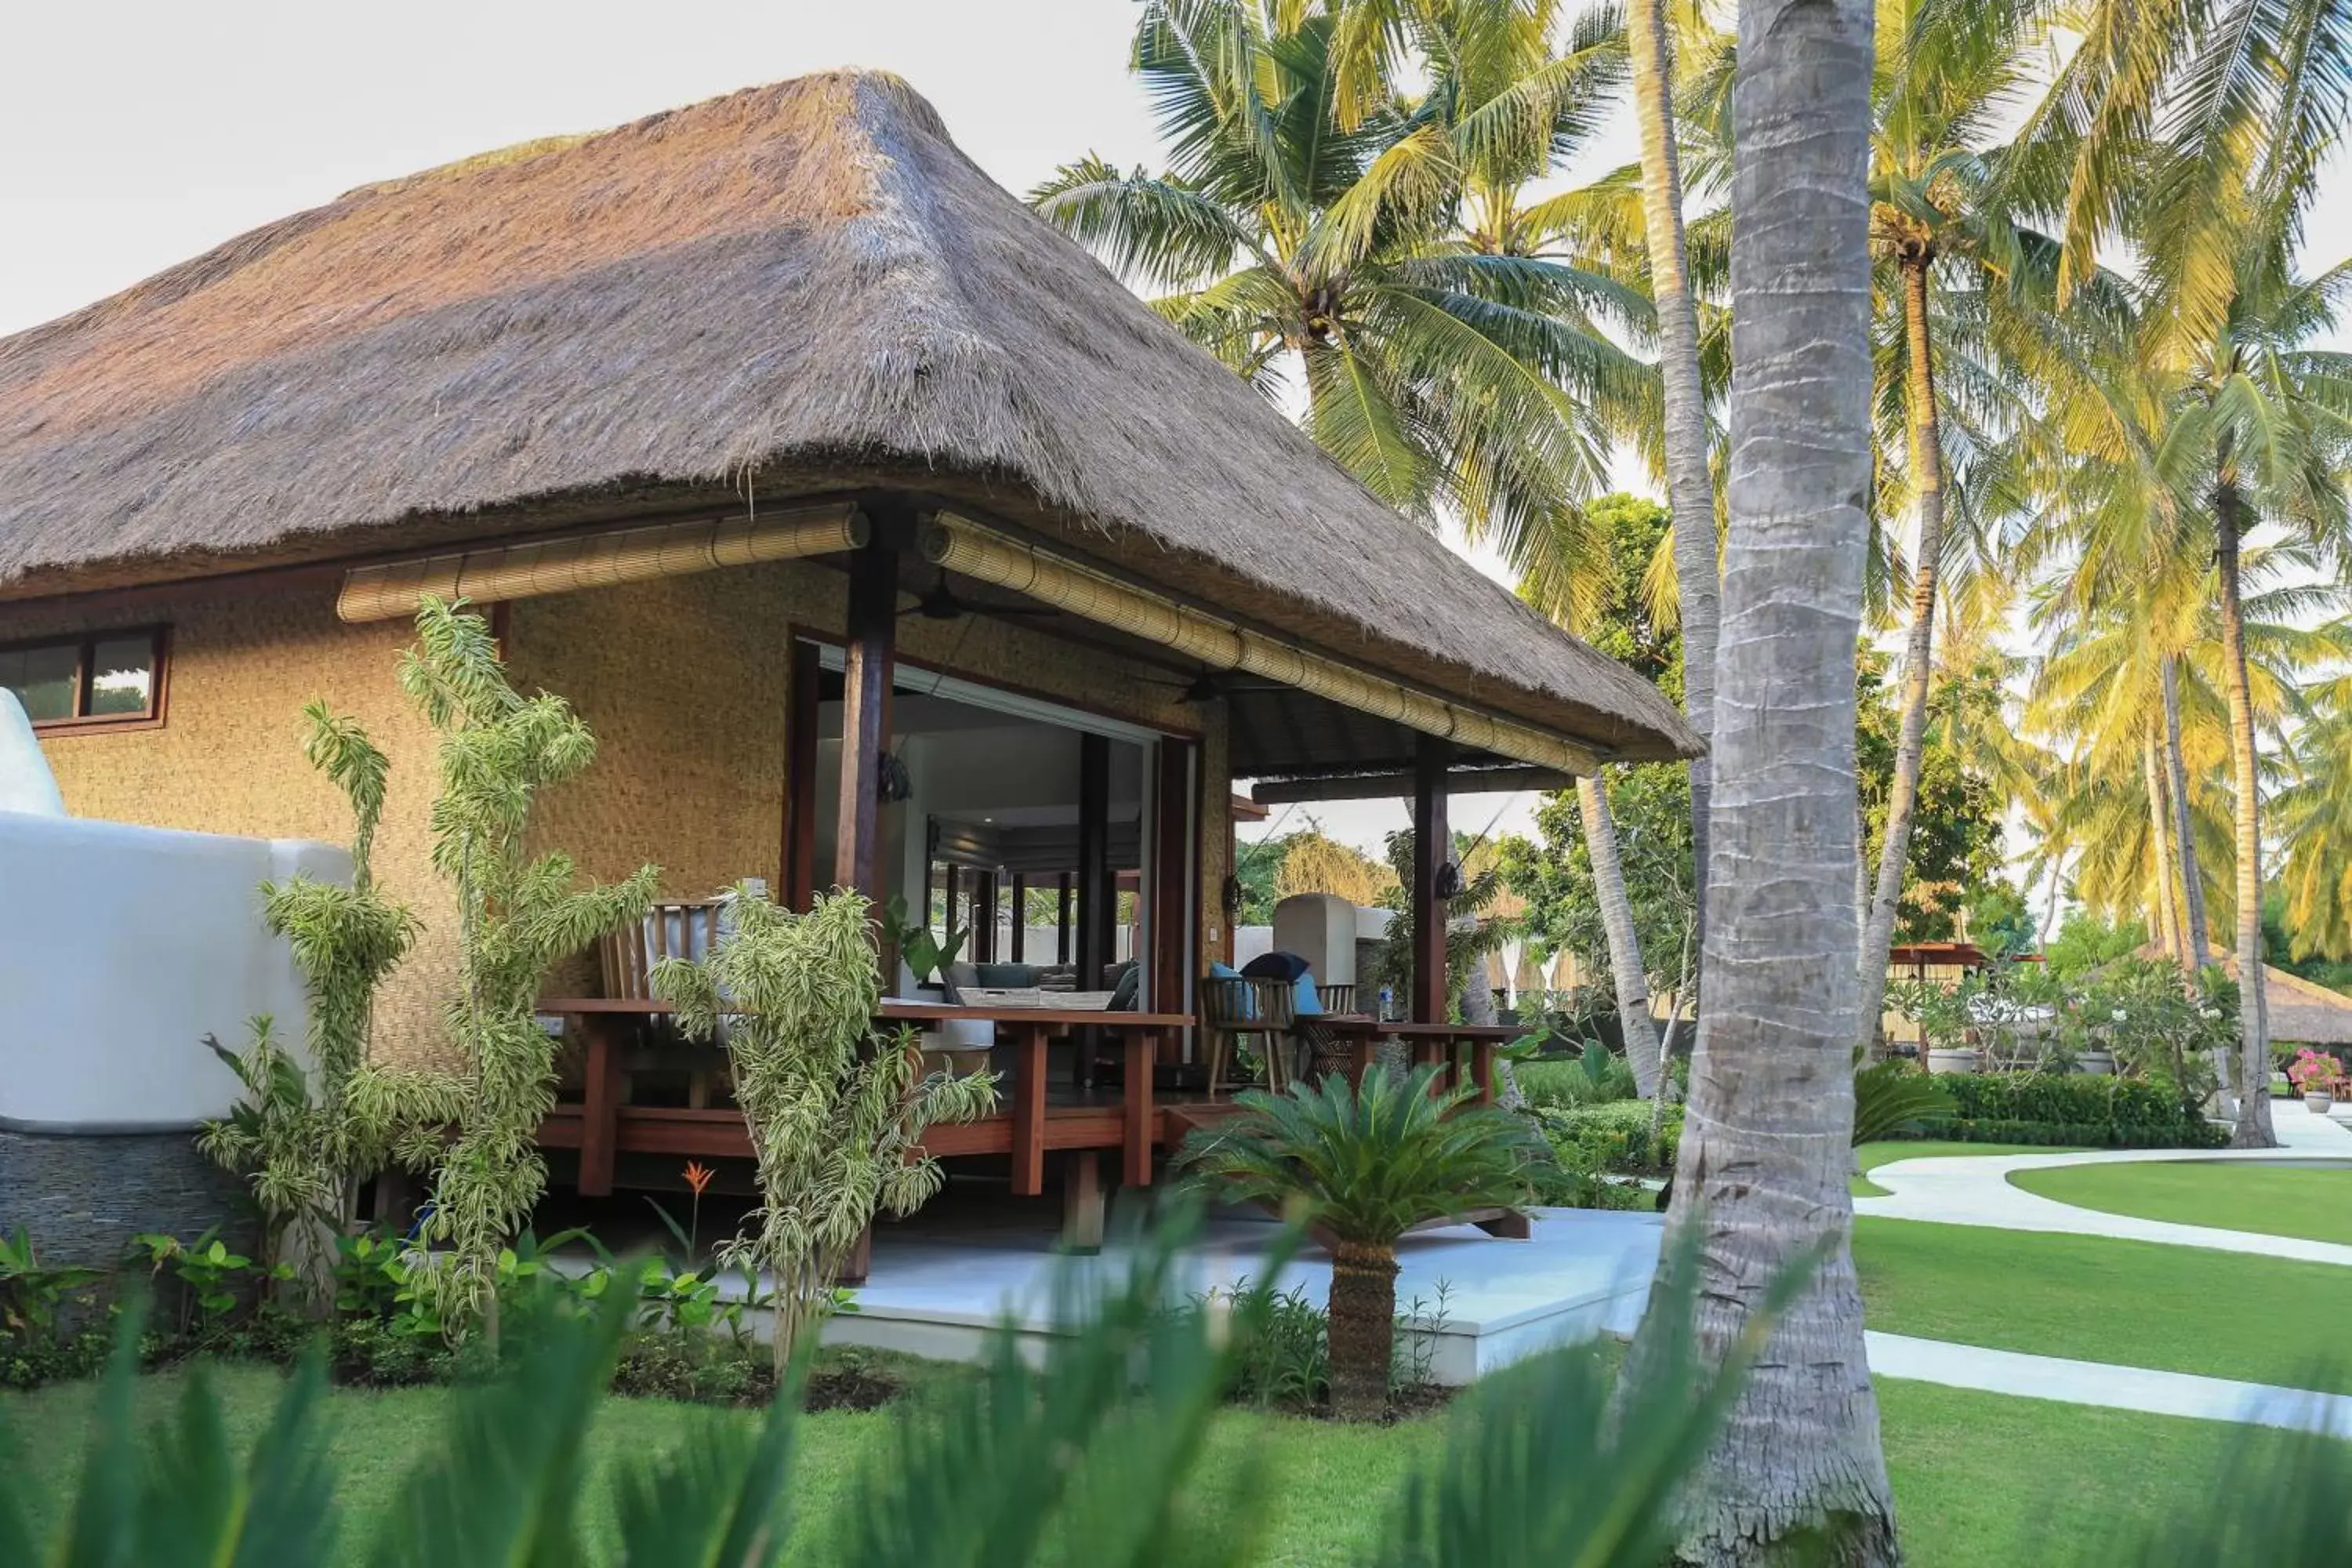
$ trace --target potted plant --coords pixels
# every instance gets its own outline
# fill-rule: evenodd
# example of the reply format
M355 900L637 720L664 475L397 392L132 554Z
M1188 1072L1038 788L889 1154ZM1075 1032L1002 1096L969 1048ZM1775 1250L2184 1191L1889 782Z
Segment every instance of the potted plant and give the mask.
M2307 1110L2316 1114L2326 1115L2331 1112L2336 1091L2344 1078L2341 1065L2335 1057L2306 1047L2300 1048L2287 1070L2288 1079L2302 1095Z

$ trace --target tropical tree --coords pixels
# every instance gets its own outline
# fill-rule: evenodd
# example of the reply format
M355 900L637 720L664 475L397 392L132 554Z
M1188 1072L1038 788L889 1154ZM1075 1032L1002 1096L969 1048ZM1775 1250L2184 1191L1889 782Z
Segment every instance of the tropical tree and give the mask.
M1495 252L1471 233L1497 182L1515 187L1529 158L1548 168L1554 137L1573 138L1591 117L1591 95L1622 53L1601 38L1559 58L1530 43L1528 7L1467 1L1391 7L1388 22L1369 23L1365 7L1276 5L1264 0L1151 0L1138 26L1132 64L1153 99L1171 161L1165 172L1121 171L1093 156L1065 166L1030 195L1037 211L1140 286L1166 290L1152 302L1172 323L1273 398L1302 392L1304 427L1321 447L1381 499L1429 521L1447 512L1512 555L1578 526L1577 504L1601 489L1611 435L1654 405L1646 369L1602 328L1647 315L1637 291L1562 260ZM1387 58L1409 37L1433 79L1426 92L1408 98L1362 52Z
M1347 1420L1374 1419L1385 1409L1390 1384L1396 1308L1396 1242L1405 1232L1432 1220L1480 1208L1514 1206L1529 1200L1531 1172L1549 1155L1526 1116L1473 1103L1477 1090L1466 1085L1440 1092L1433 1066L1400 1077L1375 1064L1352 1086L1343 1074L1326 1075L1318 1087L1297 1083L1281 1096L1251 1089L1239 1097L1242 1114L1190 1136L1179 1159L1194 1175L1234 1197L1288 1208L1295 1204L1327 1239L1333 1258L1328 1308L1329 1382L1334 1413Z
M1869 156L1874 13L1863 1L1742 0L1733 100L1731 444L1702 1009L1667 1245L1695 1236L1702 1279L1698 1330L1703 1355L1736 1345L1759 1310L1761 1283L1798 1257L1818 1257L1820 1267L1779 1324L1688 1507L1681 1553L1704 1565L1779 1561L1800 1531L1831 1530L1842 1562L1890 1564L1899 1559L1848 1238L1853 1047L1859 1036L1854 650L1860 632L1872 468ZM1630 1368L1637 1381L1654 1326L1645 1321Z
M1676 60L1665 0L1630 0L1626 25L1639 142L1643 243L1655 315L1663 407L1662 454L1672 526L1673 557L1685 647L1689 652L1682 700L1691 726L1703 741L1711 738L1720 606L1720 567L1707 410L1696 300L1690 278L1682 167L1674 113ZM1712 761L1703 755L1689 763L1691 836L1697 865L1706 865Z
M2310 718L2295 735L2292 754L2293 782L2275 795L2275 822L2287 847L2281 879L2292 945L2288 955L2296 960L2352 958L2352 677L2338 675L2308 692Z
M1964 432L1986 402L2001 403L2000 377L1981 374L1948 387L1938 377L1953 356L1954 324L1969 336L1984 328L1983 314L2003 310L2005 289L2025 281L2027 247L1986 195L1991 163L1986 148L2026 76L2029 6L2008 0L1883 0L1878 8L1878 52L1873 87L1872 241L1896 321L1885 330L1888 403L1899 405L1902 441L1886 440L1881 468L1881 501L1906 493L1915 511L1899 734L1860 960L1862 1026L1874 1044L1902 895L1927 738L1940 582L1947 554L1948 410ZM1975 308L1954 323L1939 322L1937 294L1948 279Z

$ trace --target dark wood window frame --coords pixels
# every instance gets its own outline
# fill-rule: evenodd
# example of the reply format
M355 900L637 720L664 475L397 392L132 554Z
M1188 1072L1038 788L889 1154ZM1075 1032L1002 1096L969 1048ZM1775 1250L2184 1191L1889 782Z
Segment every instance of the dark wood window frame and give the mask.
M72 647L77 650L75 696L76 714L69 718L30 721L36 734L151 730L163 727L166 717L172 636L170 626L156 624L98 629L82 634L27 638L0 643L0 654L43 648ZM143 636L151 641L152 676L147 709L141 712L94 714L88 711L92 697L92 672L99 643L131 639Z

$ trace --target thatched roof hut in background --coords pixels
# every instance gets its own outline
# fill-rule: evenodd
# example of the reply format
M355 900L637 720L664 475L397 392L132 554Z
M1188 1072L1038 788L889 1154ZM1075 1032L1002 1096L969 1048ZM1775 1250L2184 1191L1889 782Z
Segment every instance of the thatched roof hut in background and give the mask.
M1091 258L1030 213L956 150L929 104L892 76L846 70L754 89L589 136L539 143L368 187L256 231L58 321L0 341L0 602L675 510L885 485L940 497L1405 680L1500 710L1622 759L1691 755L1697 744L1667 701L1633 674L1554 628L1360 486L1237 378L1184 341Z
M2318 1046L2352 1046L2352 998L2274 966L2266 964L2264 994L2270 1037L2277 1043ZM2240 972L2234 953L2221 961L2225 972L2235 981Z

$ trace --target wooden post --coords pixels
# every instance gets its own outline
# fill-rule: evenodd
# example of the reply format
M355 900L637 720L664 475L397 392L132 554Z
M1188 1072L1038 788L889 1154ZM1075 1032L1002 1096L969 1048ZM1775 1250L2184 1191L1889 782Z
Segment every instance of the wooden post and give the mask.
M1066 871L1057 875L1057 927L1056 964L1066 965L1072 963L1072 875Z
M815 838L818 749L823 692L820 651L816 644L798 639L793 644L787 730L785 795L783 819L785 858L778 890L787 908L806 910L814 900L817 870Z
M1069 1151L1065 1173L1065 1201L1064 1244L1074 1249L1091 1252L1101 1248L1105 1227L1105 1205L1097 1152L1092 1149Z
M866 1282L870 1271L873 1229L870 1221L844 1259L837 1277L837 1283L846 1286L861 1285Z
M1437 890L1440 872L1450 856L1450 830L1447 818L1446 775L1452 750L1449 742L1425 735L1419 738L1415 759L1414 849L1412 906L1415 925L1411 1018L1419 1023L1445 1023L1449 991L1446 966L1447 905Z
M1012 913L1009 960L1013 963L1026 963L1026 909L1027 878L1015 873L1010 879Z
M880 763L890 739L890 704L895 651L898 555L882 544L868 544L854 552L849 576L846 649L839 797L834 874L835 885L862 891L879 909L887 892L881 860Z
M1016 1025L1013 1049L1012 1180L1010 1188L1015 1196L1035 1196L1043 1194L1045 1107L1047 1029L1042 1025Z
M992 963L996 960L997 909L999 879L993 870L974 870L972 880L972 956L975 963Z
M1194 747L1188 742L1163 738L1158 744L1154 799L1155 824L1148 921L1150 993L1144 1003L1151 1011L1183 1012L1183 993L1190 946L1186 918L1188 893L1192 884L1190 816Z
M1090 733L1081 736L1078 791L1076 989L1083 991L1100 989L1103 971L1111 957L1117 905L1116 885L1108 855L1109 775L1108 738Z
M1159 1031L1130 1027L1124 1032L1124 1081L1122 1087L1122 1183L1140 1188L1150 1184L1152 1169L1152 1140L1155 1121L1152 1077Z
M611 1021L602 1016L576 1015L566 1021L568 1026L581 1028L586 1039L582 1141L579 1152L578 1190L583 1196L608 1196L613 1192L616 1151L619 1080Z

